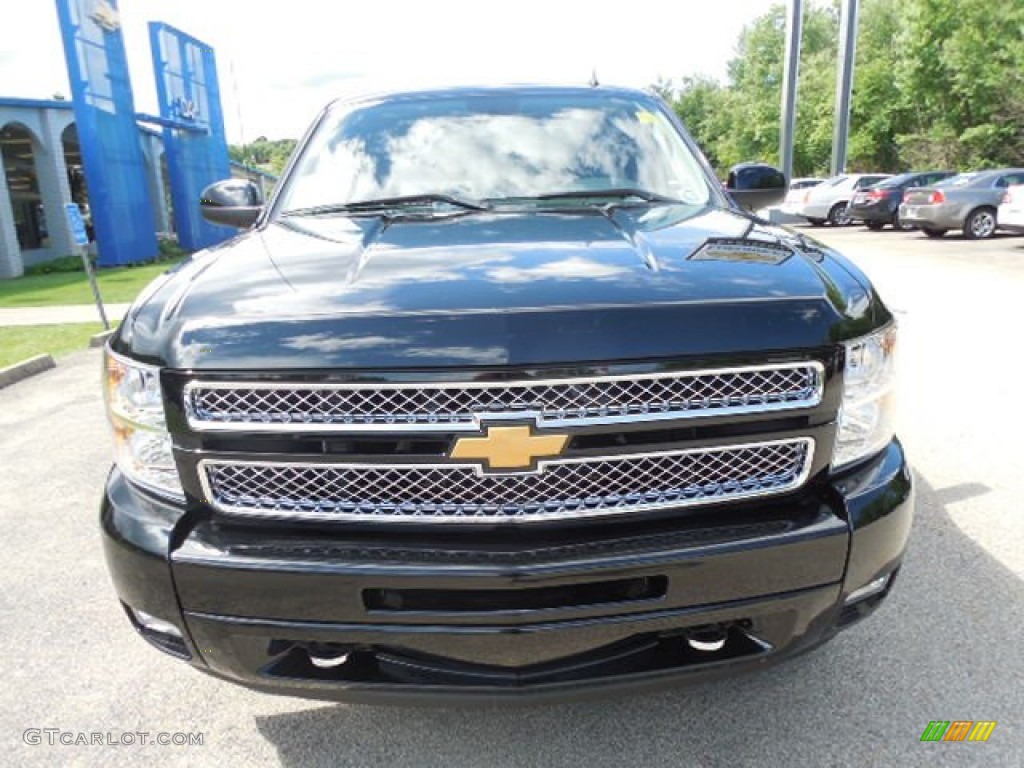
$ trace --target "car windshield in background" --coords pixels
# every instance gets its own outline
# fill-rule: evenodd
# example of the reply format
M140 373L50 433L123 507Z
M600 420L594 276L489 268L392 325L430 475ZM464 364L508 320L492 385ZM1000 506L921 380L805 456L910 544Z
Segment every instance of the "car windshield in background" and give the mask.
M392 201L403 198L486 202L491 205L531 202L547 206L603 203L600 191L609 190L609 198L631 198L637 202L673 200L700 207L708 203L711 193L701 166L670 120L656 106L643 100L607 94L514 94L500 93L387 99L348 110L337 108L327 115L303 152L283 191L279 210L286 212L327 212L370 201ZM573 202L573 192L585 193Z
M970 185L981 177L981 173L963 173L941 181L933 186L954 187L964 187Z
M874 188L879 189L885 189L896 188L917 177L921 174L907 173L887 178L874 185Z

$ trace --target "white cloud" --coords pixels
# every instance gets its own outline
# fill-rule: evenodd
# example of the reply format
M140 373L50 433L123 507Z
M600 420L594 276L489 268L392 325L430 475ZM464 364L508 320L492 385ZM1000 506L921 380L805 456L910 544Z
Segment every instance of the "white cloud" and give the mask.
M138 110L155 111L155 95L146 21L166 21L211 44L216 49L229 139L239 140L244 122L244 137L298 137L322 106L334 97L377 90L456 84L484 84L494 82L586 82L594 69L602 82L643 87L660 77L673 78L700 73L722 78L741 27L773 4L773 0L718 0L712 4L681 1L636 4L523 0L505 5L457 0L427 2L331 3L320 0L254 3L217 0L121 0L119 4ZM22 0L18 4L16 24L9 9L0 28L0 96L47 98L55 92L69 93L54 3L50 0ZM235 82L244 120L239 122Z

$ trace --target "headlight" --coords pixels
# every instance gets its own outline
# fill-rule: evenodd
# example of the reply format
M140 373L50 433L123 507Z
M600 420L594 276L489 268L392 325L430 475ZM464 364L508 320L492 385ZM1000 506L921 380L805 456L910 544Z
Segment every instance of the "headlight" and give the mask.
M173 457L171 440L166 425L159 376L159 368L134 362L118 355L106 349L104 364L104 390L108 417L113 429L115 444L115 461L123 473L134 483L167 496L182 500L184 496Z
M840 411L833 462L834 469L842 467L881 450L894 437L893 410L895 369L896 327L893 323L881 331L846 343L846 355L843 399Z

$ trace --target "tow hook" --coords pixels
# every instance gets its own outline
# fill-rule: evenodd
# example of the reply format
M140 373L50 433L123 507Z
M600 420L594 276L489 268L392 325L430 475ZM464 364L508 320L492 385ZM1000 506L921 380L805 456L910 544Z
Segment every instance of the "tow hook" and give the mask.
M724 647L727 639L726 629L720 625L706 625L688 630L684 635L687 645L694 650L701 652L711 653L719 651Z

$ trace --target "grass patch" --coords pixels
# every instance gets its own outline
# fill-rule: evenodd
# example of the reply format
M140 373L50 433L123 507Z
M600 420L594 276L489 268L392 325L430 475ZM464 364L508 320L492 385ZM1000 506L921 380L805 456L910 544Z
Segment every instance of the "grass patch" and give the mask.
M10 280L0 280L0 307L32 307L89 304L94 303L88 280L84 272L54 272L56 273L28 275ZM131 302L142 288L173 265L171 260L152 264L111 268L97 270L97 278L103 302L122 303Z
M88 347L90 337L103 331L102 323L95 323L0 327L0 368L5 367L35 356L48 353L55 357L80 349Z

